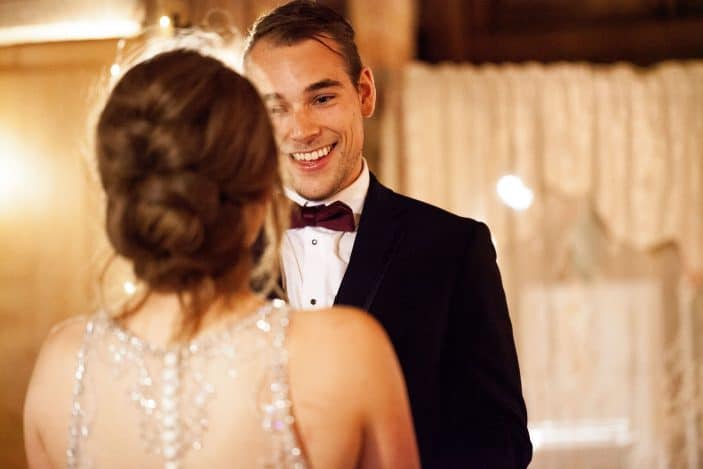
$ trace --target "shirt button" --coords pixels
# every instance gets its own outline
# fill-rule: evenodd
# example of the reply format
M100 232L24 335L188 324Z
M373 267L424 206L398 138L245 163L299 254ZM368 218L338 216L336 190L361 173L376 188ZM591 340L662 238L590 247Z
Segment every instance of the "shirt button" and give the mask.
M317 245L318 241L317 239L312 239L311 243L313 244L311 245Z
M314 306L315 304L316 306L316 302L317 302L315 298L313 298L310 300L310 304Z

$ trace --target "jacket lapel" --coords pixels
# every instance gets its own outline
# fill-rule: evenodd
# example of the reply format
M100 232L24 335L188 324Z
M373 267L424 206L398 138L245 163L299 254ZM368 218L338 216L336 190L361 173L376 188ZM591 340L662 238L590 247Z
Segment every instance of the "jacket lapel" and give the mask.
M394 193L379 183L373 174L371 174L369 189L364 205L349 263L338 292L335 298L335 304L351 305L369 310L383 277L404 233L401 222L401 216L402 210L396 202Z

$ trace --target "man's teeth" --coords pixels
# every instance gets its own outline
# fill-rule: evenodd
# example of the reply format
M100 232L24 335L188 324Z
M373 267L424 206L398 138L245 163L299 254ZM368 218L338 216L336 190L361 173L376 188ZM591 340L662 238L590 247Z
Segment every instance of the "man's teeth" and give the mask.
M292 153L293 159L300 161L311 161L316 160L325 156L331 151L333 145L329 145L314 151L308 152L304 152Z

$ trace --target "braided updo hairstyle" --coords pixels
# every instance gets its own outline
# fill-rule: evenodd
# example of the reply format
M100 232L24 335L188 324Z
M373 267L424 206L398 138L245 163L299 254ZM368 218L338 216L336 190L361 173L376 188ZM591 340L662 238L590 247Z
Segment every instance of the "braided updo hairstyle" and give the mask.
M207 281L214 285L229 272L246 262L252 268L263 257L274 258L281 232L259 237L268 241L264 249L258 242L255 250L246 241L247 228L242 211L247 204L259 202L281 192L276 145L267 112L255 88L244 78L218 60L190 50L179 49L160 54L131 68L116 85L99 117L96 138L99 176L107 198L106 225L107 235L116 252L132 262L135 274L152 291L171 292L203 299L199 292ZM190 334L196 331L200 313L209 305L202 301L191 301L184 324L191 323Z

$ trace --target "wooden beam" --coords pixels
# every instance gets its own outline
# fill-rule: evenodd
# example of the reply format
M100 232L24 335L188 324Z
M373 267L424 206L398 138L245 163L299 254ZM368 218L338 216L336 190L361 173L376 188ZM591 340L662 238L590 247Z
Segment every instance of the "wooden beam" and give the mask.
M475 63L492 62L519 62L532 60L545 62L562 61L587 61L601 63L624 61L645 65L668 59L680 59L703 58L703 17L694 17L685 19L629 21L625 23L613 22L601 23L566 29L509 31L467 31L460 50L445 47L444 35L426 35L420 50L420 59L431 62L448 61L462 61Z
M541 32L480 34L467 38L464 53L454 59L472 62L526 61L535 60L548 62L566 60L570 61L581 60L595 62L629 61L637 64L646 65L659 61L677 58L703 58L703 18L694 18L668 21L643 21L620 25L616 24L600 25L568 30Z

